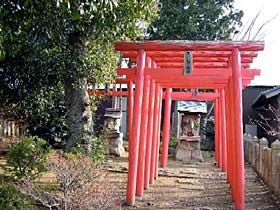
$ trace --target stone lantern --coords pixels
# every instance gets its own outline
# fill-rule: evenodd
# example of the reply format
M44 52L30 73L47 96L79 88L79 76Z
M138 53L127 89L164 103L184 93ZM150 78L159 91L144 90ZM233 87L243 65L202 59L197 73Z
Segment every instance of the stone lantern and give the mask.
M190 161L194 160L201 161L203 160L200 148L200 142L201 138L200 133L200 124L201 118L207 111L207 104L204 102L181 101L179 101L177 105L177 110L179 113L180 118L179 123L180 123L179 142L175 152L175 156L177 160L186 161Z
M115 155L118 156L123 156L123 155L125 151L123 145L123 134L120 130L121 120L121 109L113 108L106 108L105 111L105 116L104 114L105 119L104 128L106 132L108 141L108 148L109 154Z

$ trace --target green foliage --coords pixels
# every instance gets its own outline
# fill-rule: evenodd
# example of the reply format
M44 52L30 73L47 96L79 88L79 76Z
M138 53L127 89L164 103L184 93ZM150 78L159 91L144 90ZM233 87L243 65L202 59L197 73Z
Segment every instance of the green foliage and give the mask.
M1 184L0 187L0 209L7 210L29 210L31 202L23 195L19 192L17 188L12 184L7 183L5 184Z
M161 9L159 14L160 18L152 22L147 31L147 38L152 39L157 39L164 40L169 39L208 40L222 40L229 39L231 34L237 33L237 26L241 26L241 17L243 16L243 12L234 8L233 5L234 0L160 0Z
M94 163L100 162L104 160L105 156L104 157L106 150L107 146L107 142L105 136L101 135L102 136L95 136L92 138L91 151L90 155ZM74 147L72 147L70 153L78 156L83 155L87 153L86 144L78 144ZM66 152L65 154L67 154Z
M215 150L215 143L214 139L215 137L214 124L214 120L210 118L208 119L207 120L206 125L203 131L203 134L206 138L203 139L201 143L201 148L202 150L213 151Z
M96 81L104 82L102 75L113 69L115 61L112 51L113 42L117 39L138 38L143 37L143 30L137 26L148 24L156 14L157 2L148 0L143 1L125 0L117 1L113 0L105 1L72 0L32 1L28 0L20 1L7 1L3 0L0 6L2 12L1 21L1 27L6 30L1 30L0 37L4 39L3 48L6 59L17 57L20 65L30 69L26 73L22 72L17 76L39 76L31 83L40 84L52 83L56 84L57 80L63 81L66 76L70 75L73 77L94 76L93 79L101 75ZM111 78L111 73L106 74Z
M92 149L91 156L93 161L95 162L99 162L103 160L104 160L104 156L107 146L107 141L105 137L104 136L100 136L98 137L94 137L93 140L92 145Z
M28 130L28 134L32 136L37 136L44 139L53 147L58 148L62 148L62 143L65 139L67 137L66 114L64 99L63 87L61 84L57 87L51 88L47 91L40 91L39 96L30 101L34 102L29 104L28 103L29 119L27 128Z
M55 138L64 138L66 133L65 120L64 95L65 81L74 81L81 77L86 77L93 86L112 81L115 76L115 68L117 64L117 57L113 50L114 41L120 39L135 39L143 37L143 26L148 25L157 13L158 2L149 0L138 1L132 0L103 0L99 1L79 0L25 0L21 1L11 0L2 0L0 6L0 112L10 118L22 119L28 122L30 133L51 140Z
M176 148L178 144L178 139L176 137L172 136L171 135L169 142L169 147Z
M204 133L207 137L214 140L215 133L214 128L214 120L212 119L207 119L206 126Z
M12 176L16 179L20 179L25 177L30 178L36 178L41 173L46 171L47 169L46 165L47 161L48 153L49 155L50 149L46 145L46 141L40 138L36 137L23 137L22 141L18 144L12 147L8 153L7 159L7 163L11 168Z

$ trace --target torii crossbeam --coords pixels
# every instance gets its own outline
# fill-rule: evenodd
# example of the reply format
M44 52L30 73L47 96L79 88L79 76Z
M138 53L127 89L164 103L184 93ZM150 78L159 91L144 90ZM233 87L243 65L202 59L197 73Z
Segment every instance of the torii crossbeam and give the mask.
M215 159L220 167L225 171L232 190L232 196L237 210L244 210L244 168L243 145L242 114L242 89L249 85L256 75L260 75L260 70L249 68L258 52L264 49L264 42L256 42L179 41L120 41L115 43L115 50L120 52L124 58L129 58L131 62L136 64L136 68L120 68L116 70L118 75L126 78L117 78L115 83L128 83L128 91L124 92L114 91L109 91L108 95L120 95L128 97L129 164L126 200L126 204L135 205L135 195L142 196L144 191L157 178L160 138L161 100L165 100L164 122L163 129L161 167L166 167L167 163L170 120L171 100L178 100L215 101ZM192 91L184 92L172 92L172 88L197 89L211 89L213 92L196 94ZM102 94L95 90L94 94Z

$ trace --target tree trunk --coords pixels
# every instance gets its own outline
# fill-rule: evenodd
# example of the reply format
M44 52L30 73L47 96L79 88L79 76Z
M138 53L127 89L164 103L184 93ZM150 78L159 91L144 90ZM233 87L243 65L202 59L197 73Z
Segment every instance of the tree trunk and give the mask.
M92 138L93 134L93 127L92 112L90 106L90 99L87 90L87 78L81 78L76 81L70 77L65 78L65 94L66 116L66 121L68 126L68 130L69 138L66 145L66 151L69 151L73 147L79 144L85 145L88 153L91 151Z

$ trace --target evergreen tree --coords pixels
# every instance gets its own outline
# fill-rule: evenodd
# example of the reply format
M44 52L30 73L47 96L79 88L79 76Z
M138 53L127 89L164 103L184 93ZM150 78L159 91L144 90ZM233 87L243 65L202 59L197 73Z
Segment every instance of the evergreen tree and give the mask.
M229 40L231 35L238 32L237 28L241 25L241 19L243 15L242 11L233 8L234 0L160 0L160 4L161 9L159 13L159 19L152 22L147 31L146 38L156 40L165 40L169 39L180 40L186 39L187 40Z
M132 0L100 0L96 1L86 0L3 0L0 4L0 104L2 113L39 124L43 121L48 126L48 119L63 115L64 105L66 109L66 123L68 131L67 149L81 143L91 144L93 132L91 102L87 92L88 80L93 86L103 83L113 81L117 62L117 56L114 52L114 41L120 39L135 39L143 36L143 31L139 27L139 22L143 25L148 24L156 14L158 2L147 0L140 1ZM58 97L65 99L63 104L58 103ZM58 106L59 112L49 113ZM59 123L57 120L52 122Z

